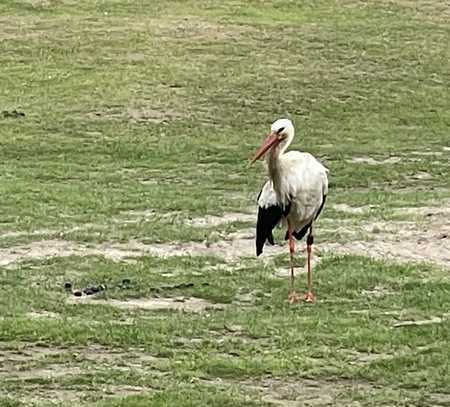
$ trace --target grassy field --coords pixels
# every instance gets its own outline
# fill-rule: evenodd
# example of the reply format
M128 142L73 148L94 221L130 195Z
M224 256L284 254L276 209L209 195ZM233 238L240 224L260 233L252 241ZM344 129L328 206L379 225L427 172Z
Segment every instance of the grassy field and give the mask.
M450 4L443 0L172 1L82 0L2 0L0 10L0 406L232 406L450 406L450 47ZM293 147L316 154L330 169L330 196L316 231L315 283L317 304L288 305L288 252L281 230L277 234L279 244L257 260L254 255L255 198L266 175L262 164L248 168L248 160L276 118L290 116L298 129ZM70 282L74 291L93 286L107 286L96 295L76 297L64 285ZM297 256L298 290L306 290L303 251Z

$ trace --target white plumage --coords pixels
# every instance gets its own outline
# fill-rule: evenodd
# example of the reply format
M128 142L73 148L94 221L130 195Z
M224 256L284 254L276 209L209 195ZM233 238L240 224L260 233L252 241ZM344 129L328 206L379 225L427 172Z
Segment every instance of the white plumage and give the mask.
M253 158L253 162L265 155L270 179L264 185L258 198L258 217L256 242L257 250L257 255L261 254L264 244L268 241L273 244L272 229L280 222L288 226L287 237L289 241L291 256L291 280L292 290L289 297L290 302L298 302L298 296L293 288L294 276L293 257L295 249L294 237L300 240L307 232L308 266L308 292L306 296L306 301L313 302L315 298L312 292L311 263L311 250L313 242L313 224L323 208L328 191L327 169L314 157L308 153L293 151L285 152L294 137L294 127L291 121L287 119L279 119L272 124L270 134Z
M327 169L309 153L304 153L296 151L290 151L279 156L279 168L275 177L270 179L265 183L258 201L258 206L264 208L276 205L287 205L290 201L291 207L286 219L289 219L294 230L300 230L313 221L319 210L323 201L323 197L328 194L328 188Z

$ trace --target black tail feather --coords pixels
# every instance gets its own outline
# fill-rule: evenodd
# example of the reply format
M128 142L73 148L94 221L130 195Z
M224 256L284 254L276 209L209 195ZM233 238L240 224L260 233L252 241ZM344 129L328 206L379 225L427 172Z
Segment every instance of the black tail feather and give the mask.
M312 224L312 222L311 222L298 231L294 231L293 234L295 238L299 241L305 236ZM321 212L324 206L326 199L327 195L323 195L323 199L314 219L315 220L317 219ZM285 240L288 240L288 230L285 235Z
M318 218L321 212L322 211L326 201L327 195L323 195L323 199L320 207L319 208L318 212L316 213L315 220Z

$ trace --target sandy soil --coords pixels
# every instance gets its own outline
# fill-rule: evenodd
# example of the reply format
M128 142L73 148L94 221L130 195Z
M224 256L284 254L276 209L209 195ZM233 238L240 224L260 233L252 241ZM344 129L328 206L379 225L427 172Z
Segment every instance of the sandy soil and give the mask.
M323 241L315 247L321 255L336 254L356 254L402 262L424 262L450 268L450 202L440 207L398 208L399 214L410 215L416 221L384 221L374 222L362 221L357 224L349 224L345 222L334 221L332 229L348 237L346 242ZM115 261L124 261L147 255L159 256L202 255L213 255L221 257L230 262L236 262L243 257L255 258L254 229L250 228L226 236L224 240L213 242L192 242L147 244L134 240L124 243L106 243L85 245L81 243L59 239L41 240L13 247L0 248L0 267L15 268L22 262L38 259L57 257L97 255ZM191 225L200 227L218 225L223 223L240 221L249 222L255 219L255 214L228 213L220 217L209 215L203 218L195 218L186 220ZM285 242L279 242L274 246L267 245L260 259L265 263L272 256L287 250ZM334 210L356 214L361 214L369 211L371 207L350 207L346 205L335 205ZM316 234L320 239L320 230L330 226L324 223L316 227ZM298 247L303 248L303 243ZM10 232L4 236L10 236Z

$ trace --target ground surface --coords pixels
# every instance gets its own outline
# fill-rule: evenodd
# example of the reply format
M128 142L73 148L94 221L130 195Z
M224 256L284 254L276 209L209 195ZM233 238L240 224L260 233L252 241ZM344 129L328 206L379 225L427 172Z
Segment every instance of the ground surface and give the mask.
M0 2L0 215L0 406L312 406L450 406L449 338L450 280L450 68L449 64L450 6L447 1L234 1L172 1L8 0ZM247 168L248 160L276 117L291 115L298 129L294 147L312 152L331 169L329 202L317 227L315 267L316 305L287 305L287 248L278 232L278 245L267 249L262 259L254 259L254 199L265 176L262 164ZM297 259L298 289L305 290L303 251ZM70 292L101 285L99 294L77 297Z

